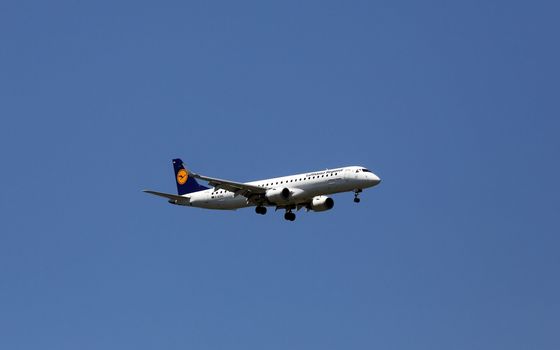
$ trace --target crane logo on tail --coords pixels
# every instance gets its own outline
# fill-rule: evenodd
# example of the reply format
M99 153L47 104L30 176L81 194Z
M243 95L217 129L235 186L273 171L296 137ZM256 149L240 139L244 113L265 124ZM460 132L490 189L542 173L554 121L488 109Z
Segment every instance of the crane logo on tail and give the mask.
M178 184L182 185L186 183L188 176L188 174L186 170L184 169L180 169L177 173L177 177L176 177Z

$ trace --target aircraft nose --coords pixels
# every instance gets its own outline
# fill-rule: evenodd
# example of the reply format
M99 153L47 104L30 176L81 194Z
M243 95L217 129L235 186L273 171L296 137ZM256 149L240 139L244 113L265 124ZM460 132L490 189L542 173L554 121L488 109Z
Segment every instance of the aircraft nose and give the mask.
M369 179L372 184L372 186L374 186L378 185L381 181L381 179L376 175L372 173L370 175L370 179Z

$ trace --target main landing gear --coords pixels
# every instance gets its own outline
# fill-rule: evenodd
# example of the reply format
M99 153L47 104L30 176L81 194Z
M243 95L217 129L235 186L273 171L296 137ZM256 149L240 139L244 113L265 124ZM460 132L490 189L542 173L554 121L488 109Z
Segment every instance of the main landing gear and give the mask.
M295 213L294 213L290 211L286 211L285 215L284 216L285 220L292 221L294 221L296 217Z
M294 221L296 217L295 213L292 212L291 208L289 209L287 209L285 214L284 217L286 220L290 221ZM256 213L261 215L265 215L267 211L267 208L264 206L260 205L255 207L255 211Z
M358 189L354 190L354 201L355 203L359 203L360 202L359 193L363 192L362 191L361 189Z

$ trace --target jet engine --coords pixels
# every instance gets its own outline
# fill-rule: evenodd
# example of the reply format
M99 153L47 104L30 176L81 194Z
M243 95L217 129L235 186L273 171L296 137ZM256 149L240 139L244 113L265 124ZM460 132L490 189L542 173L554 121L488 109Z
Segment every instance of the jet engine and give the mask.
M267 190L266 195L267 200L273 203L284 203L293 200L297 199L301 195L303 194L303 190L295 188L274 188Z
M290 192L288 188L274 188L266 191L266 197L269 201L274 203L287 201L288 200L290 196Z
M329 210L333 208L334 204L334 200L331 198L327 196L322 195L320 196L314 196L308 208L310 210L316 211L317 212Z

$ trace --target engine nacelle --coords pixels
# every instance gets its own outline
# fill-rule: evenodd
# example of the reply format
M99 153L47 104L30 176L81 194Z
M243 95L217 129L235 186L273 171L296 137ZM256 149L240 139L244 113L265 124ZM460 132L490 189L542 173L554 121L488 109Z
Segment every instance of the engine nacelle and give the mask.
M327 196L322 196L314 196L309 207L309 209L317 212L329 210L333 208L334 206L334 200Z
M269 201L274 203L283 202L287 201L290 197L290 190L287 188L274 188L266 191L266 197Z
M268 200L273 203L285 203L298 198L302 193L303 195L303 190L295 188L275 188L267 190L265 195Z

